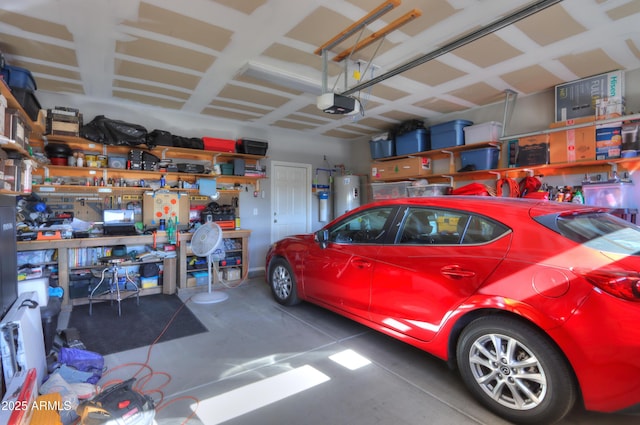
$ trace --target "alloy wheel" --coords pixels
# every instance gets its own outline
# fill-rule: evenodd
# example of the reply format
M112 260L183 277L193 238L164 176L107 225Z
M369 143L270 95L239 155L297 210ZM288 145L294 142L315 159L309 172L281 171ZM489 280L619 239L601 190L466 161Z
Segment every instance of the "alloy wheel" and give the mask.
M499 334L485 334L477 339L473 344L469 356L469 361L471 372L478 386L490 397L498 403L506 407L517 410L527 410L535 408L543 401L547 393L548 384L546 374L539 361L530 349L519 341L511 337Z

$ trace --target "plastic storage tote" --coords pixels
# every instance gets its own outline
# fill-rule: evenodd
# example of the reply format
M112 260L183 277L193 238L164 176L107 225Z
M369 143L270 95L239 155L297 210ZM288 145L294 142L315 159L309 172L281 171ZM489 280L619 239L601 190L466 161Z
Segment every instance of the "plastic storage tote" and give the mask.
M406 197L407 195L407 188L411 185L411 181L403 181L399 182L379 183L370 183L372 195L373 200L392 199Z
M36 83L30 71L24 68L8 65L5 64L4 68L1 71L3 77L8 86L12 88L18 88L33 91L37 89Z
M590 205L619 209L633 209L637 208L637 203L634 194L634 187L633 183L623 182L602 183L584 184L583 189L585 204Z
M463 129L468 126L473 125L473 121L461 120L456 120L434 125L430 127L431 139L431 149L440 149L463 145L465 144L465 137Z
M499 159L500 149L496 147L488 147L484 148L474 149L471 150L460 152L462 167L470 166L474 166L476 170L485 170L497 168Z
M393 140L388 139L386 140L370 140L370 147L371 155L372 159L391 157L396 155L395 150L395 145Z
M448 184L428 184L421 186L411 186L407 187L407 195L410 197L427 197L443 195L448 195L452 192L452 187Z
M429 133L427 129L421 128L396 136L396 144L395 142L396 155L407 155L409 154L427 151L431 149Z
M466 145L485 142L497 142L501 136L503 124L493 121L483 123L464 127L463 129L464 133L464 141Z

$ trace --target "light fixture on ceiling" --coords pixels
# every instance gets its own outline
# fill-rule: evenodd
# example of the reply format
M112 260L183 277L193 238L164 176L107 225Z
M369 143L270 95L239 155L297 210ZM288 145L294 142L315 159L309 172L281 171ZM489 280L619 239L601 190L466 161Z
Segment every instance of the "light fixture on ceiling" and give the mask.
M240 70L239 75L252 78L286 88L316 95L322 94L322 85L320 81L291 72L286 71L280 68L257 62L249 62Z

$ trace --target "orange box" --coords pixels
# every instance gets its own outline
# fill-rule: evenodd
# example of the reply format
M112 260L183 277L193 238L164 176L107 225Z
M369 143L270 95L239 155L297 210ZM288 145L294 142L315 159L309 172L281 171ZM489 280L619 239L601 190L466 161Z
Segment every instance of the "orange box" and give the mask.
M568 163L580 161L596 160L596 128L594 124L589 126L551 133L549 138L550 146L550 163ZM595 118L593 115L588 117L578 118L550 124L550 128L559 128L578 124L594 122Z

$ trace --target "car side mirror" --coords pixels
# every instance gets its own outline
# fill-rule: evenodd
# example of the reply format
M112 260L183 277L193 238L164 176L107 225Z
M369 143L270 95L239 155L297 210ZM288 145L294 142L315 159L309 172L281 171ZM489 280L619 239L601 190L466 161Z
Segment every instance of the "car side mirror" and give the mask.
M322 229L316 232L316 239L318 242L321 248L326 248L328 244L329 240L329 234L328 230L324 229Z

